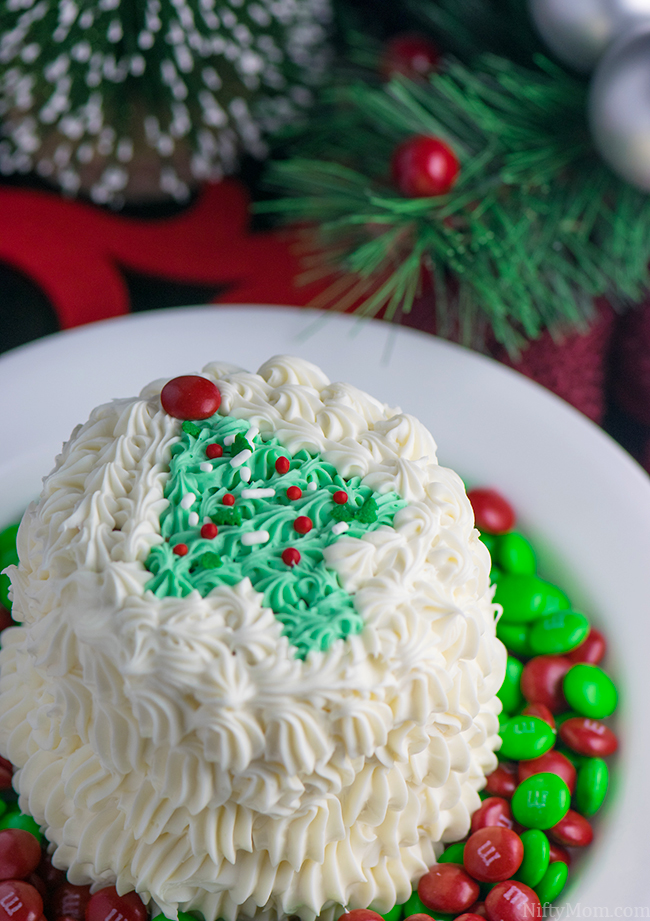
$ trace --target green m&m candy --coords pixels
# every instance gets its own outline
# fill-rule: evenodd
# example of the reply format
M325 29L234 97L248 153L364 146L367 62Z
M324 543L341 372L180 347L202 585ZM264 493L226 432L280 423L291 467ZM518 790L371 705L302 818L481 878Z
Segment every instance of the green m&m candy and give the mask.
M500 537L496 549L496 562L505 571L511 573L534 575L536 571L536 561L535 554L531 545L525 537L517 532L512 531Z
M575 798L577 809L582 815L589 817L593 815L600 809L606 796L609 780L609 773L607 763L600 758L585 758L578 770L575 793Z
M590 629L590 623L583 614L570 610L561 610L545 616L535 621L530 632L530 645L535 655L554 654L561 655L574 649L581 644L588 634Z
M539 757L553 747L556 736L555 730L543 720L534 716L519 715L509 720L501 727L500 733L502 744L498 756L511 760L528 760Z
M517 659L508 655L506 666L506 670L503 683L497 695L503 704L503 709L508 713L514 713L520 708L523 703L523 696L520 687L521 675L523 671L523 664Z
M493 600L503 606L503 619L508 622L519 623L527 623L547 614L570 607L569 599L559 588L533 575L514 573L504 573L498 582Z
M522 623L510 623L501 618L497 624L496 630L497 636L510 652L524 656L531 656L533 655L529 640L529 636L530 628L528 624Z
M464 842L456 842L456 843L449 845L438 859L438 863L456 863L462 865L463 863L465 844Z
M568 874L568 865L563 861L554 861L549 867L543 878L538 885L534 887L542 905L552 902L557 898L564 888Z
M11 828L18 828L30 832L40 843L42 839L41 829L32 817L21 813L19 810L16 809L6 812L0 821L0 830Z
M19 523L15 523L0 531L0 569L12 562L17 561L13 558L16 557L17 560L16 542ZM7 557L7 562L4 561Z
M550 858L550 846L547 836L540 829L530 829L519 835L524 846L524 858L514 878L532 888L541 882L549 866Z
M595 665L580 663L573 666L566 674L563 683L563 691L567 701L571 707L581 715L594 719L602 719L611 715L615 710L617 703L617 691L610 677L601 669Z
M516 789L511 802L512 811L515 818L519 823L529 828L538 829L550 829L564 818L570 807L570 791L564 780L556 774L548 772L543 772L531 776L522 782Z
M385 921L401 921L403 914L403 909L404 907L401 903L400 905L396 905L390 910L382 915Z

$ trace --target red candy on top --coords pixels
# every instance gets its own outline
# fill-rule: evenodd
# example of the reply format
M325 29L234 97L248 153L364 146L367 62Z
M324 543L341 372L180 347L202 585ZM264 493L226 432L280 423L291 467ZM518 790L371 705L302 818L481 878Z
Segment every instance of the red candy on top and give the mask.
M275 462L275 468L279 475L284 475L289 471L290 467L290 461L287 457L283 456L278 458Z
M235 503L235 496L227 492L222 498L222 504L228 506L233 506Z
M524 845L519 835L507 828L497 826L483 827L469 837L464 849L463 860L465 868L472 877L480 882L496 882L508 879L520 868L524 854Z
M173 553L181 557L187 555L188 551L188 546L183 543L179 543L173 547Z
M219 458L223 456L223 448L220 444L216 443L212 443L207 445L205 450L206 456L210 459L215 459Z
M24 879L32 873L38 866L41 860L41 849L37 839L30 833L20 828L8 828L0 831L0 880L15 879Z
M113 885L97 892L91 896L86 909L85 921L148 921L148 914L147 909L138 895L133 891L120 896Z
M566 654L566 657L574 664L578 663L597 664L603 659L606 652L606 640L601 632L592 627L589 633L583 642L577 647Z
M521 690L526 700L530 703L542 703L553 713L561 713L568 709L563 690L563 682L565 675L573 665L566 657L554 655L541 655L533 658L524 666L521 678Z
M517 768L516 764L502 763L487 777L487 783L485 788L486 792L496 797L501 797L507 799L511 799L518 783Z
M576 717L565 721L560 728L559 734L561 739L569 748L583 755L601 757L613 754L618 749L618 739L612 730L602 722L584 717Z
M388 43L381 64L382 75L388 80L398 73L413 80L424 77L437 70L440 56L437 48L426 36L416 33L405 33L394 37Z
M299 563L301 558L301 553L295 548L291 547L285 549L282 553L281 557L284 563L289 566L293 566Z
M332 497L334 502L338 504L342 505L348 502L348 495L344 490L339 490L334 493Z
M26 882L12 879L0 881L0 921L39 921L43 912L43 900L38 891L31 885Z
M218 534L218 529L217 525L212 522L209 522L204 524L201 528L200 533L202 538L211 540L215 538Z
M500 534L512 530L516 521L515 513L511 506L499 493L492 489L478 488L470 490L467 494L474 511L476 526L480 531L496 534Z
M488 921L529 921L533 919L542 917L540 900L534 890L523 883L517 881L510 880L496 884L488 894L485 900Z
M467 910L477 900L479 893L479 887L477 882L469 876L462 865L451 863L443 863L434 865L420 880L418 886L418 894L423 904L434 911L457 914Z
M391 159L391 171L393 183L403 195L409 198L429 197L447 194L455 184L460 171L460 165L456 154L442 139L427 135L414 135L401 143L395 150Z
M591 825L588 820L570 808L564 818L549 830L549 833L554 840L561 845L569 847L583 847L589 845L593 839L593 830Z
M485 827L500 826L508 829L512 829L514 825L510 804L507 800L500 797L489 797L483 801L481 805L474 813L471 820L471 830L473 834L480 829Z
M289 500L294 501L300 499L302 496L302 490L297 486L290 486L286 491L286 495Z
M162 407L169 415L182 420L206 419L216 413L221 403L221 393L214 383L202 377L194 375L184 375L170 380L163 388L160 395Z
M518 776L520 783L536 773L552 773L562 778L567 785L571 794L574 792L576 780L576 770L573 764L561 753L553 749L534 759L519 761Z
M313 527L313 523L308 516L299 516L294 523L294 529L297 533L301 534L305 534L309 532Z

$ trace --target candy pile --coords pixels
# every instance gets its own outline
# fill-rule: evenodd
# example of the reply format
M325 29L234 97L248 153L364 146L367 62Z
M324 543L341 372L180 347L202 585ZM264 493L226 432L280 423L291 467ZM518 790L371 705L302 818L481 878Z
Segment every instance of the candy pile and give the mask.
M469 492L479 530L493 557L492 580L497 584L495 598L504 608L496 632L509 650L506 678L499 695L502 702L500 764L487 780L480 808L474 813L467 839L448 845L436 864L424 875L408 901L382 916L369 908L344 913L341 921L446 921L455 917L459 921L517 921L542 916L542 906L557 898L565 886L572 858L569 848L584 848L594 839L590 819L601 807L607 791L609 772L604 757L617 751L617 736L603 721L614 713L618 696L613 682L599 666L606 652L606 641L582 613L572 610L564 591L537 576L535 553L526 538L515 530L515 516L509 504L493 490L476 489ZM41 831L31 817L19 813L11 784L11 764L0 757L0 921L109 921L147 921L148 911L134 891L120 897L112 886L91 895L89 887L71 885L41 849ZM0 533L0 570L16 560L16 525ZM11 623L6 576L0 576L0 630ZM179 921L194 921L181 913Z

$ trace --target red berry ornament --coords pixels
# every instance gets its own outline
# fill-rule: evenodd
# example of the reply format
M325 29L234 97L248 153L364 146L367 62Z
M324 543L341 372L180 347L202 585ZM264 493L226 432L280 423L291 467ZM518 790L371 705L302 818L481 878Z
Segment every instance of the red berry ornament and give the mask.
M491 796L511 799L518 782L516 765L508 763L502 763L487 777L487 781L485 789Z
M508 879L520 868L524 854L524 846L520 837L512 830L497 826L483 828L471 835L465 846L463 860L465 868L472 877L480 882L496 882Z
M564 818L549 830L549 833L555 841L561 845L568 847L583 847L589 845L593 839L593 830L588 820L570 808Z
M437 196L447 194L455 184L460 170L459 162L451 149L440 139L424 135L410 137L397 147L393 155L391 165L393 182L404 196L413 198Z
M556 750L552 749L541 756L537 758L519 762L518 775L520 783L534 774L541 773L552 773L562 778L567 785L571 794L574 792L576 780L576 769L569 759Z
M215 538L218 534L218 527L214 523L210 522L204 524L201 528L200 534L202 538L211 540Z
M0 883L0 921L38 921L43 913L43 901L38 891L32 886L25 882L17 880L5 880Z
M382 75L387 79L400 74L412 80L427 76L436 70L439 62L439 53L435 45L423 35L416 33L407 33L396 36L388 42L381 66Z
M290 467L290 461L287 457L283 456L278 458L275 462L275 468L278 474L283 475L289 471Z
M227 492L222 498L222 504L226 506L233 506L235 503L235 496Z
M559 734L563 742L571 749L581 754L596 757L604 757L612 754L618 749L618 739L611 729L599 721L581 717L568 719L561 727Z
M41 859L41 848L35 837L30 833L22 829L14 828L9 828L0 831L0 880L15 879L23 879L33 872L39 864Z
M79 921L84 921L86 909L91 897L90 886L78 886L65 882L56 889L52 897L51 912L54 918L65 917Z
M220 444L216 443L212 443L206 446L206 456L210 459L215 459L219 458L223 456L223 448Z
M589 633L584 641L577 647L566 654L566 657L573 663L599 664L606 652L606 641L602 633L592 627Z
M287 489L286 494L287 498L292 501L299 500L302 496L302 490L297 486L292 486Z
M461 865L452 863L435 864L420 880L418 887L418 895L425 906L435 911L456 914L467 910L477 900L479 893L479 887L477 882L473 880Z
M120 897L113 886L103 889L91 896L86 911L86 921L147 921L148 917L147 909L138 895L133 891Z
M525 665L521 678L521 690L526 700L530 703L542 703L553 713L560 713L568 709L562 687L564 678L572 664L565 656L541 655L532 659Z
M204 419L208 418L216 413L221 403L221 393L214 383L200 376L186 375L172 379L164 386L161 392L161 402L163 409L172 417L185 420Z
M334 502L340 505L342 505L348 502L348 495L344 490L339 490L334 493L332 497Z
M471 830L473 834L480 829L485 827L500 826L508 829L512 829L514 825L510 803L507 800L500 797L489 797L483 801L480 807L474 812L471 822Z
M313 523L308 516L299 516L294 523L294 530L298 533L303 535L309 532L313 528Z
M528 921L535 918L541 918L541 903L533 889L520 882L510 880L497 884L488 894L485 901L486 908L489 921Z
M293 566L299 563L301 558L300 552L296 548L290 547L292 548L286 548L282 553L282 559L285 564L289 566Z
M474 511L476 526L480 531L496 534L501 534L511 530L515 526L516 519L514 511L509 503L495 490L483 488L476 488L468 492L468 497Z
M187 545L183 543L179 543L173 547L173 552L180 557L184 556L188 553L188 549Z

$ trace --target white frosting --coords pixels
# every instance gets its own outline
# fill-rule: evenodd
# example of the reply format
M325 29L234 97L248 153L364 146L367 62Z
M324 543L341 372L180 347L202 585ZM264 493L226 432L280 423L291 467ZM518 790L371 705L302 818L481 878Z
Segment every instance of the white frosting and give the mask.
M275 357L254 374L215 363L203 370L222 390L222 412L249 420L261 433L274 433L290 452L316 448L346 477L358 474L377 491L395 490L410 503L394 517L394 527L381 527L358 540L343 534L325 553L367 624L360 634L335 642L327 652L296 658L274 615L248 581L200 596L158 598L144 591L151 574L143 566L152 546L162 541L159 522L171 450L181 425L161 410L158 381L140 396L99 407L64 447L37 503L29 507L18 534L20 567L11 569L15 616L23 625L4 631L0 667L0 749L19 769L14 777L21 805L46 827L57 867L68 868L72 883L116 884L120 892L135 889L167 914L198 908L208 921L255 915L333 916L342 906L387 909L409 897L412 885L434 861L442 842L464 836L486 773L494 769L505 652L495 635L488 552L479 541L461 479L436 463L434 439L418 421L345 384L331 384L319 369L303 360Z

